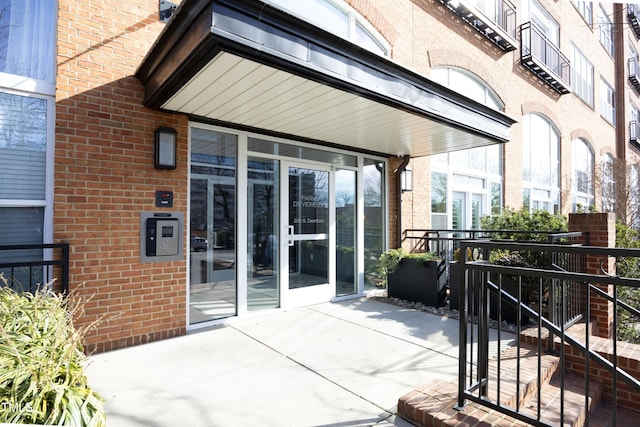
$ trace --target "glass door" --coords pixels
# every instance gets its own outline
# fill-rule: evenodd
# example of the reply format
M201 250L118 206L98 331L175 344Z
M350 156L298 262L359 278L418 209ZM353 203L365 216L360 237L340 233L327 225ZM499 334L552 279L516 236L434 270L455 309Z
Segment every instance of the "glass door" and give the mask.
M282 252L283 278L286 282L285 309L329 301L333 295L330 285L330 266L332 262L330 255L330 225L332 220L330 213L329 170L317 167L310 167L294 164L287 164L282 171L288 175L282 180L286 186L287 199L283 213L283 222L286 226L286 233L284 241L285 248Z

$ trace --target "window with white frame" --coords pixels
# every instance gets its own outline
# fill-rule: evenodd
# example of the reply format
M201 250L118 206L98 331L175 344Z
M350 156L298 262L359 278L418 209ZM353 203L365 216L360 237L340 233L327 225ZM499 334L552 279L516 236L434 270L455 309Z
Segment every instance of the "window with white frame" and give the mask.
M472 227L477 223L474 219L477 213L481 215L497 214L501 213L503 180L502 163L502 145L487 146L431 156L431 196L432 200L431 217L431 226L435 229L451 228L459 225L463 228L468 225ZM504 109L504 104L489 85L473 73L457 67L444 66L432 68L429 76L432 80L460 93L478 102L500 111ZM464 209L466 200L469 209Z
M54 129L56 29L57 5L55 1L43 2L36 0L3 0L0 4L0 168L3 177L0 183L0 231L4 244L34 244L52 241L52 229L53 180L52 169Z
M594 86L593 88L594 67L586 58L575 45L572 44L571 49L571 83L573 92L583 100L587 104L592 108L594 104Z
M602 117L606 120L613 125L615 125L615 93L613 88L602 78L601 79L600 99L601 105L600 112Z
M559 46L560 40L560 27L559 25L537 0L533 0L531 1L526 1L522 2L522 11L521 15L524 22L529 21L533 22L538 29L546 36L547 40L555 46Z
M594 154L589 143L580 138L572 140L572 156L573 174L572 187L573 211L579 211L582 209L586 209L594 205L594 188L593 184L594 170Z
M601 44L612 57L614 53L613 32L613 25L611 19L601 4L599 10L599 36Z
M593 25L593 3L585 1L576 1L572 1L572 2L578 11L584 19L589 25Z
M552 213L560 213L560 190L559 183L560 169L559 156L560 136L558 130L549 119L539 114L532 113L523 115L523 205L532 211L542 209L546 210Z
M390 46L381 34L362 16L345 2L340 0L262 0L266 3L273 5L317 26L333 33L379 55L390 56Z
M613 156L609 153L604 153L602 161L602 212L615 212L616 202L616 192L615 171L614 169L615 165Z

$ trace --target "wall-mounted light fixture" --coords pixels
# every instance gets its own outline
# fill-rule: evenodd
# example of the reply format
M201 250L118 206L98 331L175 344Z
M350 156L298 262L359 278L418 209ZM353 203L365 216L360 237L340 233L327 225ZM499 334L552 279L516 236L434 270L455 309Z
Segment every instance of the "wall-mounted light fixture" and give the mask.
M403 192L408 191L412 191L412 170L408 168L406 168L402 170L400 178L401 182L401 191Z
M154 167L160 169L176 169L176 141L177 133L175 129L166 127L158 127L154 133Z

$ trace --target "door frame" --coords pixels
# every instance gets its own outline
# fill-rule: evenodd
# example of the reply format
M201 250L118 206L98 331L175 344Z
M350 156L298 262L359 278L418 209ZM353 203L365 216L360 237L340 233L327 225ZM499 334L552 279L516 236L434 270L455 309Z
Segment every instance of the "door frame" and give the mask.
M334 168L328 165L295 160L283 159L280 164L280 174L281 195L280 214L281 234L279 255L280 259L280 299L283 310L288 310L296 308L330 301L334 299L336 294L335 285L335 246L336 242L335 233L335 185ZM290 203L289 184L289 171L290 167L328 172L328 222L327 232L328 248L327 253L328 279L327 283L294 289L289 288L289 236L289 207ZM309 240L316 235L309 235L308 240L297 236L294 240L302 241Z

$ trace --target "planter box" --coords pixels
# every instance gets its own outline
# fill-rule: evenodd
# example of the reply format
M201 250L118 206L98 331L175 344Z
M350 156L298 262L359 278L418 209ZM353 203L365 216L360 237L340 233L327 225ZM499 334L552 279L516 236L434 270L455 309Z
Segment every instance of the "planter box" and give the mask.
M449 285L450 309L459 310L459 296L461 268L459 262L451 262L449 266L450 273L449 278ZM501 303L501 314L502 320L512 324L517 323L517 307L503 299ZM490 306L489 315L491 320L498 320L498 310L497 293L490 292ZM517 296L517 282L514 280L503 279L502 286L503 291L507 292L515 297ZM474 314L478 315L477 291L474 295ZM529 321L529 317L522 313L521 318L521 325L526 325Z
M419 302L428 306L439 307L444 303L446 291L446 266L443 260L435 260L424 263L419 263L412 259L402 259L397 268L393 273L388 275L387 281L388 287L388 296L391 297L415 302Z

